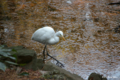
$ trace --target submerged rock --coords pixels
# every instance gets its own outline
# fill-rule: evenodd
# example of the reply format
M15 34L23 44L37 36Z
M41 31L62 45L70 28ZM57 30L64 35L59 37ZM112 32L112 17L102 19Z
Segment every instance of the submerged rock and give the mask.
M89 80L106 80L108 79L99 74L95 73L91 73L88 79Z

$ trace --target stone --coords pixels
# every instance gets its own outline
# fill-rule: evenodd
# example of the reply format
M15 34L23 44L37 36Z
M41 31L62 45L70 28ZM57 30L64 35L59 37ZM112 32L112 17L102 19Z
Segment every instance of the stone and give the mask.
M75 74L73 74L55 65L50 62L48 62L43 66L43 70L46 71L56 71L54 73L58 72L56 73L59 74L66 76L64 77L67 77L68 80L85 80L83 78Z
M89 80L106 80L108 79L99 74L95 73L91 73L88 79Z
M30 50L25 48L22 46L17 46L13 47L9 47L10 50L11 48L11 52L9 53L14 54L17 56L17 63L20 64L28 63L32 61L35 56L36 58L36 52L34 50Z

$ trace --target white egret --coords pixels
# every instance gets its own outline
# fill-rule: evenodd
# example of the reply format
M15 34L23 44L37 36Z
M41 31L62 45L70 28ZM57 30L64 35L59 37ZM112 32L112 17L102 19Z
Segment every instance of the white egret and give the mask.
M49 56L55 60L57 61L57 65L59 65L60 63L61 67L65 66L56 59L48 54L47 47L47 45L53 45L59 42L59 37L62 37L64 41L65 39L63 36L63 32L61 31L59 31L55 33L54 29L52 27L46 26L44 27L39 29L34 32L32 36L32 40L39 42L45 45L43 52L43 57L44 55L43 61L45 61L45 49L46 51L48 56Z

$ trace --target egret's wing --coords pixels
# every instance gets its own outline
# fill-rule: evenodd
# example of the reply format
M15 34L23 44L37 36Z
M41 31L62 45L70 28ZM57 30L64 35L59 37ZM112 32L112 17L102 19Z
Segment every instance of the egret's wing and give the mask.
M35 32L32 37L32 40L39 41L37 42L43 43L47 42L50 38L54 36L55 33L53 29L52 28L48 28L44 27L46 28L41 28L36 31Z

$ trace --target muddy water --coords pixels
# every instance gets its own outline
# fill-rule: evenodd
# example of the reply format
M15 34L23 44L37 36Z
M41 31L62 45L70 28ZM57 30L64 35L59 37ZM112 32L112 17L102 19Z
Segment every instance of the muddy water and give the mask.
M4 26L4 38L3 42L7 44L8 46L12 46L21 45L31 49L34 49L37 53L39 58L43 57L42 56L42 52L44 45L37 42L31 40L32 33L39 28L43 27L44 26L52 26L55 30L56 31L61 30L64 32L64 36L66 40L66 41L61 40L58 44L50 46L48 46L49 53L62 62L65 66L64 68L72 73L73 73L77 74L81 76L85 79L87 79L89 74L93 72L99 73L106 77L110 80L118 80L120 77L120 33L116 33L114 28L115 28L120 25L120 6L118 5L108 5L108 3L114 2L119 0L105 0L107 1L101 0L69 0L49 0L45 2L44 0L36 1L29 1L31 0L20 2L22 1L17 0L16 2L11 2L16 6L12 6L16 8L11 8L11 5L7 4L7 2L3 3L4 15L5 16L7 15L8 18L4 17L4 20L1 20L1 26ZM12 11L11 13L9 9L8 8L7 10L8 6ZM55 63L52 59L51 62Z

